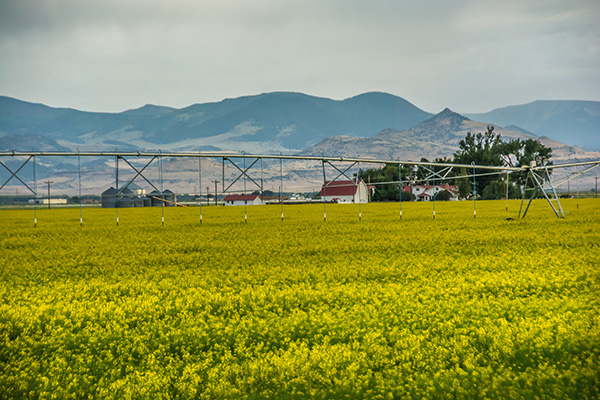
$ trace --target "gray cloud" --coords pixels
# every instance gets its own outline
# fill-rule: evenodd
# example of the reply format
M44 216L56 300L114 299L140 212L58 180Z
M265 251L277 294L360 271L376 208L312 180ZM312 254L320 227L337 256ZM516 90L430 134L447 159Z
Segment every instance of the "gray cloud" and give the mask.
M448 1L436 0L422 2L381 0L371 2L352 0L316 1L237 0L213 1L139 1L24 0L0 2L0 93L36 102L99 111L119 111L149 102L179 107L194 103L277 90L291 90L340 99L376 89L400 95L427 111L436 112L447 106L461 112L478 112L505 105L528 102L540 98L598 99L600 88L600 29L597 22L600 8L598 1Z

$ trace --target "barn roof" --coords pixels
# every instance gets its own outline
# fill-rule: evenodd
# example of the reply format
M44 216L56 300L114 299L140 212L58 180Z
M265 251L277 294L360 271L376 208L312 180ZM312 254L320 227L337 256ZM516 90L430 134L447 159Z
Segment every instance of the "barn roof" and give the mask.
M326 181L322 188L320 192L320 196L353 196L356 194L358 186L355 182L348 180L340 180L336 181Z

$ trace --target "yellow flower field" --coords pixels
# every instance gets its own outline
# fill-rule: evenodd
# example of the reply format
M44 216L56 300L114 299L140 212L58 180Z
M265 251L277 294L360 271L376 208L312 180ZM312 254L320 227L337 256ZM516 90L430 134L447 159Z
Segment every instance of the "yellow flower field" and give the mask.
M519 202L493 201L478 201L476 220L471 202L436 203L436 219L432 219L432 204L402 203L403 219L399 219L399 204L363 204L362 221L358 221L358 205L327 205L327 222L323 221L323 205L284 206L285 220L281 222L279 206L248 206L248 224L244 223L244 207L203 207L202 225L198 207L165 209L165 227L161 226L161 208L119 209L120 223L117 228L114 209L83 209L83 227L79 227L79 209L37 210L38 226L33 228L33 210L0 210L0 398L205 399L226 398L319 399L342 398L396 399L525 399L599 398L600 392L600 199L564 200L566 219L557 219L545 201L535 201L526 219L517 221Z

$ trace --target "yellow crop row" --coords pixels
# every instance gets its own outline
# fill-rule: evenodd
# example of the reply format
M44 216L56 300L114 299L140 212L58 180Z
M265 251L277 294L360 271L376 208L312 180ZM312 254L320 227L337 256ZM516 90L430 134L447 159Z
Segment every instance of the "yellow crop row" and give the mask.
M593 398L600 397L600 200L563 200L567 218L557 219L546 202L535 200L525 220L517 220L519 201L491 201L477 202L477 220L471 202L437 202L435 221L431 203L402 203L403 219L399 219L399 203L361 205L362 221L358 220L359 205L327 205L327 222L323 222L323 205L284 206L284 221L279 206L248 206L248 223L244 223L244 207L203 207L201 225L199 207L164 209L165 225L161 226L161 208L121 209L117 228L115 209L83 209L83 227L79 227L79 209L37 210L38 226L33 228L33 210L0 210L0 398L212 399L217 398L364 398L375 399L438 398L442 399Z

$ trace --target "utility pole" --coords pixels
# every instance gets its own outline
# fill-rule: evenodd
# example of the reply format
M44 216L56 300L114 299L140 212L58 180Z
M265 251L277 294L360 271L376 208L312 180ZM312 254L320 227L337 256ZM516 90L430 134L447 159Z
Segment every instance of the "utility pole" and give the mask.
M46 185L47 183L48 200L48 209L50 209L50 184L54 182L51 181L45 181Z
M209 190L210 190L209 186L206 187L207 195L207 207L209 204L209 196L210 198Z
M505 211L508 212L508 198L509 178L508 171L506 171L506 180L505 197Z
M215 206L219 205L217 203L217 186L219 182L218 180L214 180L213 182L215 185Z
M595 197L597 197L598 191L598 176L596 176L595 179Z

